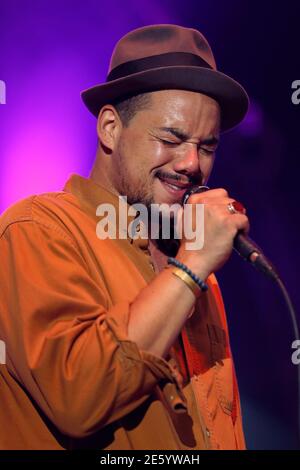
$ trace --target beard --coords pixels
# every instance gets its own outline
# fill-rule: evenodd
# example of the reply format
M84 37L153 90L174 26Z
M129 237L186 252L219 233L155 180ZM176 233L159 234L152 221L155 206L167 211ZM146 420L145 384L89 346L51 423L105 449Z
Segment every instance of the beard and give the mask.
M140 178L140 183L132 185L128 184L130 180L129 174L128 176L125 168L124 167L122 173L120 176L120 186L122 190L121 194L127 196L127 201L129 205L138 204L142 204L147 207L148 223L148 237L150 238L151 229L153 222L151 218L152 212L151 207L154 202L153 192L151 189L153 185L147 186ZM170 225L170 238L167 239L163 237L164 213L160 211L158 218L158 228L156 222L154 225L158 231L157 238L152 239L152 242L157 246L159 250L167 256L176 256L180 245L180 241L175 235L175 220L172 216L168 221ZM155 219L157 222L157 212L155 209L156 215Z
M121 148L119 148L119 164L118 169L115 173L117 181L114 184L119 194L127 197L127 202L129 205L138 204L143 204L147 209L149 233L149 237L150 239L151 227L151 208L152 204L155 204L154 195L154 188L153 188L156 176L161 172L158 169L151 178L147 174L143 175L143 168L136 167L136 172L142 175L138 178L132 178L131 172L126 164L126 160L122 153ZM159 214L158 237L152 240L163 253L168 256L176 256L180 245L180 241L175 235L175 220L172 216L169 220L170 226L170 238L167 239L162 236L162 231L164 214L161 211Z
M150 181L149 175L143 174L143 168L136 165L136 175L141 175L133 177L132 172L128 167L126 159L122 151L122 145L119 143L118 152L118 166L115 170L113 177L115 187L120 195L126 196L129 205L138 204L142 204L147 207L148 213L150 212L151 206L154 202L153 190L154 176Z
M150 212L151 206L154 202L153 193L146 183L141 180L135 182L130 184L130 176L126 174L126 170L124 170L120 176L120 188L122 188L120 194L127 196L127 201L129 205L138 204L142 204L147 207L148 212Z

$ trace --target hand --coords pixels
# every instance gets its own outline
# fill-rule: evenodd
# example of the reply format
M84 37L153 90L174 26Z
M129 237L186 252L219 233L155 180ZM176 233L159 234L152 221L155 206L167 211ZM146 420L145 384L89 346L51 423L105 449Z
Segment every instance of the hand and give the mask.
M176 258L185 264L200 277L204 279L211 273L220 269L229 258L233 248L233 241L238 231L242 229L246 234L249 230L249 221L246 215L241 213L231 214L228 209L227 204L235 200L229 197L225 189L218 188L207 191L203 193L195 193L190 196L187 204L191 204L194 206L191 215L185 221L193 231L202 230L203 227L197 227L196 210L196 204L204 204L204 243L203 247L199 249L188 249L187 245L194 241L185 238L185 232L183 215L184 209L181 214L182 222L182 236L178 253Z

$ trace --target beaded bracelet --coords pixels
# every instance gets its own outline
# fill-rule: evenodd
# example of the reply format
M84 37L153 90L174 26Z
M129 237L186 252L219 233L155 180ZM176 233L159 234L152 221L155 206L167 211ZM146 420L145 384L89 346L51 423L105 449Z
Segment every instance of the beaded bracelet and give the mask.
M168 257L168 261L167 259L168 264L174 265L175 266L188 274L193 280L200 288L203 292L208 290L208 287L206 283L202 280L195 274L185 265L176 259L172 257Z

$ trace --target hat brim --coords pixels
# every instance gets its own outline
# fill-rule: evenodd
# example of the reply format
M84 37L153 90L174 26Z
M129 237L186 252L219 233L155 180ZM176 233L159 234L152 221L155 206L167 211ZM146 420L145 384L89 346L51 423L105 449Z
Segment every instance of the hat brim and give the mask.
M247 94L243 87L236 81L221 72L206 68L191 66L169 66L144 71L89 88L81 92L81 96L85 104L91 113L97 117L101 108L106 104L112 103L119 99L129 97L136 94L167 89L182 89L202 93L209 96L214 99L219 103L221 111L221 131L223 132L233 128L241 122L245 116L247 112L249 104L249 99Z

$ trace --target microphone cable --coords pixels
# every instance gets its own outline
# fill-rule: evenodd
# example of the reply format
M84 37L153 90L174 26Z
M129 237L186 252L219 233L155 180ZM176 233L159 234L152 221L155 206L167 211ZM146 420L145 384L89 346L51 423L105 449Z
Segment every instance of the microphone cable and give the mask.
M292 324L292 328L295 339L292 344L296 343L296 347L300 347L299 329L298 325L296 312L290 296L283 282L273 264L269 261L255 242L249 237L243 234L239 231L234 241L234 249L244 260L248 262L258 270L263 273L276 282L284 298L290 318ZM297 368L297 406L297 422L298 440L300 444L300 361L299 364L295 364ZM208 186L194 186L186 191L182 200L182 205L185 205L192 194L204 192L210 189Z

